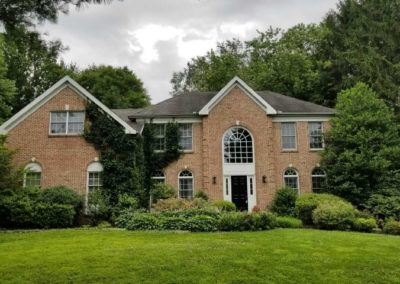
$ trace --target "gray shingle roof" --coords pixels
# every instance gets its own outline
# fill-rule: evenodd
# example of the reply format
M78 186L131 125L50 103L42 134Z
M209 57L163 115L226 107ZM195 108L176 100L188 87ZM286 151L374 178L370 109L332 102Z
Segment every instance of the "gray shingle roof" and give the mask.
M111 109L112 113L113 112L124 121L138 132L140 133L143 127L143 126L144 123L137 122L133 122L130 118L129 120L129 116L133 115L138 112L144 109L142 108L138 108L136 109L130 108L126 109Z
M149 107L140 110L136 109L127 115L131 118L160 117L165 117L172 116L176 117L181 116L192 116L197 114L218 92L202 92L195 91L182 95L176 96ZM258 94L280 114L323 114L330 115L335 113L334 109L329 108L294 98L269 91L257 91L256 93Z

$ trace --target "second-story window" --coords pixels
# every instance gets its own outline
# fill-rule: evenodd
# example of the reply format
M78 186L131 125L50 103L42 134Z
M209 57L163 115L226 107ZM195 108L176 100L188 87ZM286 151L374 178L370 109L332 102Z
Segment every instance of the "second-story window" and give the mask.
M322 122L309 122L308 127L309 125L309 141L310 149L322 149L324 148L323 135L323 131Z
M154 124L154 150L157 151L165 151L166 145L165 137L166 135L166 125L164 124Z
M84 130L84 125L85 113L78 111L62 111L58 112L51 112L50 125L50 134L82 134Z
M294 150L297 148L296 141L296 124L293 122L285 122L281 124L282 149L285 150Z
M192 150L192 139L193 135L192 128L192 124L188 123L184 123L186 124L179 124L179 128L180 138L179 144L183 150L187 150L188 151Z

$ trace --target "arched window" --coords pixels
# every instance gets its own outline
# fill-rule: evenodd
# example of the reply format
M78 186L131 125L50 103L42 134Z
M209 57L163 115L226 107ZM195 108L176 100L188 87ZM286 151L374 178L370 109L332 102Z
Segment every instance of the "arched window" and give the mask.
M101 163L97 162L93 162L88 166L87 173L87 185L88 193L101 188L103 185L102 181L102 177L103 167Z
M40 187L41 185L41 178L42 168L38 163L32 162L25 166L24 183L23 182L24 187Z
M312 176L311 174L312 180L312 191L315 192L321 192L324 187L325 187L326 183L326 176L325 172L321 169L319 168L315 168L312 172Z
M285 186L292 188L297 192L298 192L299 188L298 178L298 174L296 170L292 168L288 168L284 173L284 180Z
M180 198L191 199L193 198L193 175L190 171L186 170L183 170L179 175L179 196Z
M235 127L228 130L225 135L223 143L224 143L224 163L253 163L253 151L252 138L249 132L245 129L239 127Z
M152 179L154 183L165 183L165 176L163 172L164 171L159 170L154 172L153 173L151 179Z

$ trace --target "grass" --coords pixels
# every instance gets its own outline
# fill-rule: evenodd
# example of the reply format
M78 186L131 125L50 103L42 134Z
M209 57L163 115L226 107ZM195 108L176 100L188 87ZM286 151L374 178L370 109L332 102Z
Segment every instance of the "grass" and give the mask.
M334 232L298 229L280 229L262 232L210 233L148 232L134 232L117 230L77 229L64 230L0 232L0 283L168 283L400 283L400 237L383 235L345 232Z

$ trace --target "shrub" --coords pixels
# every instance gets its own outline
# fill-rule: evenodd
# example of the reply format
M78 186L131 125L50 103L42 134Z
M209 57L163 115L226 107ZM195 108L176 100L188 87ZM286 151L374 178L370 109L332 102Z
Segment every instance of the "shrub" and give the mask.
M108 201L104 194L99 190L95 190L91 192L90 191L88 198L88 204L86 212L88 216L90 216L93 220L94 224L98 224L101 220L109 220L110 218L111 213L111 209Z
M162 217L160 220L160 228L162 228L164 230L186 230L186 219L181 217Z
M217 231L218 227L217 226L217 222L215 218L209 216L199 215L187 219L184 226L186 230L188 230L194 232L208 232Z
M373 230L378 228L376 221L374 218L357 218L353 220L352 227L353 230L363 232L372 232Z
M71 205L58 204L40 203L35 206L33 217L33 223L34 227L41 228L62 228L71 227L73 224L74 217L76 214L75 208Z
M383 230L386 234L400 235L400 222L393 219L389 219L385 224Z
M280 216L276 217L276 227L283 228L301 228L302 226L303 225L301 220L293 217L287 216Z
M195 196L195 198L199 198L204 200L207 201L209 200L207 199L209 199L207 194L204 191L200 190L198 191L196 191Z
M126 229L131 230L156 230L160 228L160 226L158 218L152 214L148 213L133 213L131 217L127 222Z
M101 229L110 228L113 226L108 222L106 221L101 221L97 226L97 228Z
M298 195L299 194L292 189L292 188L287 187L283 187L276 192L272 201L271 207L271 211L279 215L284 216L295 216L295 205Z
M222 200L217 200L212 202L212 206L216 207L219 213L220 212L231 212L236 211L236 205L233 203L228 201Z
M27 196L15 195L0 198L0 227L9 228L29 228L33 227L34 203Z
M135 211L139 208L139 204L135 196L133 196L125 193L123 194L118 195L118 201L114 208L112 210L112 219L114 220L120 215L128 211Z
M56 187L52 187L44 189L41 195L41 202L44 203L50 204L71 205L75 210L78 214L83 207L83 200L82 196L78 195L75 191L67 187L63 186L58 186Z
M310 193L308 194L304 194L298 197L298 198L295 203L295 209L297 217L302 220L303 224L308 225L312 225L313 223L312 212L317 208L318 204L324 201L335 201L342 200L341 198L330 194L320 194Z
M366 207L377 219L382 219L393 218L400 221L400 196L394 195L396 196L387 196L379 194L373 194L367 202Z
M153 204L153 208L156 212L171 211L178 211L188 209L201 209L205 208L210 207L210 204L206 201L202 199L196 198L192 200L183 199L179 198L168 198L170 199L159 200L157 203Z
M245 212L229 212L221 214L221 215L218 221L218 226L219 230L224 231L247 231L266 230L274 228L276 225L276 218L274 214L266 212L258 213L254 213L250 214Z
M324 201L319 203L317 207L312 214L313 222L318 228L330 230L345 230L350 229L352 224L355 217L355 209L350 203L343 200L331 200L329 201Z
M162 199L167 199L172 198L177 196L177 190L173 187L167 184L158 182L160 183L156 183L153 185L152 192L153 200L156 201Z
M199 209L191 208L189 209L179 210L173 211L169 211L159 212L158 214L162 216L169 217L173 217L190 218L196 216L209 216L214 218L218 218L219 212L208 209Z

